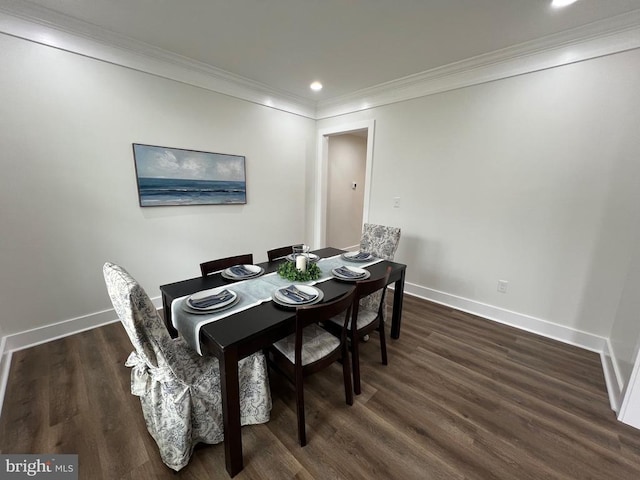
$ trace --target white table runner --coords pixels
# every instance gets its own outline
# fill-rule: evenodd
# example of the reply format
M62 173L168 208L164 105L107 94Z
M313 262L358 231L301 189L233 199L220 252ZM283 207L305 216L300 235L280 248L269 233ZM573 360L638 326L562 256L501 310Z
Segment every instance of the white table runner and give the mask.
M175 299L171 305L171 312L172 324L189 345L202 355L199 337L200 330L202 326L256 306L266 301L271 301L273 292L278 289L285 287L294 283L302 283L308 285L312 285L326 281L333 278L331 271L335 268L345 265L356 265L362 269L384 260L377 258L367 262L352 262L344 260L341 255L320 259L317 264L323 273L318 280L307 282L294 282L283 278L274 272L252 279L232 283L216 288L225 288L236 293L239 298L238 302L232 307L219 312L215 312L208 314L194 314L184 310L183 304L190 295Z

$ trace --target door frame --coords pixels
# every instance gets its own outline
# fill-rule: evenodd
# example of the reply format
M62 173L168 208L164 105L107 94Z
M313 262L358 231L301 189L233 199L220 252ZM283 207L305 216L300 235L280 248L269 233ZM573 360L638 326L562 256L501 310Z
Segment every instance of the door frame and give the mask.
M363 224L368 221L370 201L372 172L375 119L360 121L337 125L318 130L317 143L316 172L316 187L314 221L314 248L321 248L326 246L327 185L328 171L328 145L330 136L348 133L361 130L367 130L367 139L364 196L363 217Z

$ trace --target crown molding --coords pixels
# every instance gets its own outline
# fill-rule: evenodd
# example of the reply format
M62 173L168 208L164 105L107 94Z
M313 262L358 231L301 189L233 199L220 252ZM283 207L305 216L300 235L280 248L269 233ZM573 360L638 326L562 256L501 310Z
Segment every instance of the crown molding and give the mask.
M117 35L99 26L63 15L46 8L16 0L9 0L0 5L0 32L12 36L102 61L177 81L245 100L254 103L310 118L315 119L315 102L280 91L263 84L135 40Z
M633 49L640 48L640 9L618 16L510 47L374 86L332 99L316 102L280 91L263 84L132 39L119 36L103 28L21 0L4 0L0 7L0 32L5 34L102 61L177 81L265 106L316 120L347 114L412 99L586 60Z
M629 13L517 45L367 88L342 96L318 102L316 113L316 120L355 112L438 93L591 59L633 49L640 48L640 8Z

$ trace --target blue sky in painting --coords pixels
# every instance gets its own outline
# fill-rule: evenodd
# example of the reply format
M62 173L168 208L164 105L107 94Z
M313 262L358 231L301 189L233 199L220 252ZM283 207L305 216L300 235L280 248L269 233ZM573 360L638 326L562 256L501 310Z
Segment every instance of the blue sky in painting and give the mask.
M139 177L209 180L244 181L245 177L244 168L244 157L213 153L200 152L162 147L134 144L136 166Z

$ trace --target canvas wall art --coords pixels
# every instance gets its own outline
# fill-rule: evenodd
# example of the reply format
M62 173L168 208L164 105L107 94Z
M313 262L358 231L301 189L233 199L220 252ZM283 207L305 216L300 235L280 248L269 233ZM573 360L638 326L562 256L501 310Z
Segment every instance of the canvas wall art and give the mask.
M197 205L246 204L246 177L244 156L206 152L133 143L133 149L140 206Z

